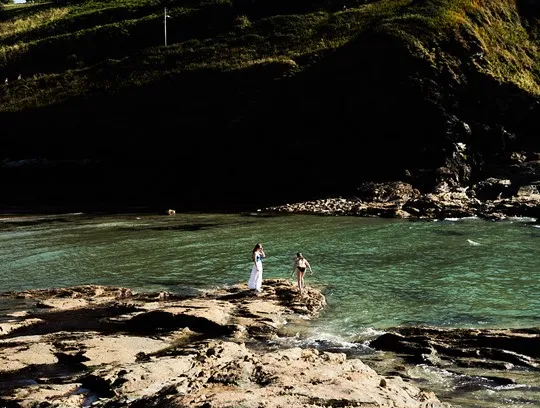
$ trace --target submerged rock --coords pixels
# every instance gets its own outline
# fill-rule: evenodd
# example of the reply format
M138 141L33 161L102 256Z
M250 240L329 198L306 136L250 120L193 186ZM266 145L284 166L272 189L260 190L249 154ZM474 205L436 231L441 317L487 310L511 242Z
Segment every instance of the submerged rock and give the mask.
M380 353L384 353L384 358L374 359L365 362L382 375L398 375L405 379L418 367L424 367L425 372L436 371L443 373L447 382L446 387L461 391L459 399L469 398L468 402L461 402L462 406L473 406L475 399L479 397L473 394L475 390L490 390L489 394L493 394L493 390L503 389L501 399L488 406L500 406L501 401L510 401L514 397L524 404L535 404L538 400L538 372L540 368L540 328L522 329L461 329L426 327L401 327L388 329L386 333L371 341L369 345ZM512 390L517 394L513 397Z

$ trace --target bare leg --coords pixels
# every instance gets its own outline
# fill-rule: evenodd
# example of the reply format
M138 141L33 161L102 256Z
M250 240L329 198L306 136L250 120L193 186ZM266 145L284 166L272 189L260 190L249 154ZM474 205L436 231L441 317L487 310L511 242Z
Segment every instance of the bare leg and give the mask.
M302 293L304 280L304 273L298 270L297 273L297 280L299 292Z

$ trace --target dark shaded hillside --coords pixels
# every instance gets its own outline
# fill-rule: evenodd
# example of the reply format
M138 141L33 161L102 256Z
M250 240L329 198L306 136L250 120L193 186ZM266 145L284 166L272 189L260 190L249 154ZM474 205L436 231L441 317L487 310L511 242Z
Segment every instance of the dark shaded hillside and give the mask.
M64 205L74 209L119 209L136 206L185 209L243 209L329 195L351 195L362 181L404 180L427 192L442 180L441 171L455 155L455 142L467 144L466 164L473 170L457 182L466 185L491 176L485 171L504 164L504 157L512 151L540 151L537 41L538 9L532 1L496 2L476 7L465 1L406 1L350 2L345 10L338 2L319 3L307 1L291 4L284 2L167 3L178 14L170 22L169 47L151 46L160 40L155 30L162 4L139 1L140 7L125 8L120 0L102 9L75 13L50 26L1 39L4 46L52 35L29 46L32 51L4 63L4 71L30 77L29 66L44 73L0 88L3 153L2 182L6 189L4 205ZM42 165L13 165L16 160L37 157Z

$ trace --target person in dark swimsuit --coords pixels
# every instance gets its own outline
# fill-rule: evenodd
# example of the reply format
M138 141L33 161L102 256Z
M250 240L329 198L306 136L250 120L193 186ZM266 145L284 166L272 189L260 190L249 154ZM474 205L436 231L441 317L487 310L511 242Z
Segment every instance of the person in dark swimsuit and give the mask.
M306 258L304 257L302 253L298 252L294 261L293 275L295 271L297 275L297 279L298 289L301 294L304 286L304 276L307 268L313 274L310 264Z

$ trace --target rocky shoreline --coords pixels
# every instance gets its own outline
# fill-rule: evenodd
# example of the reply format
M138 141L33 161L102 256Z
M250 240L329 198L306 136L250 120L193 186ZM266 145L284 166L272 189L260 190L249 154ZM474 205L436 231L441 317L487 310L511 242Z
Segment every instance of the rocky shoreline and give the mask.
M485 163L478 167L473 165L474 157L468 146L462 143L453 143L444 164L436 168L417 170L414 175L409 171L405 171L406 175L403 179L380 182L372 181L357 181L353 194L342 195L311 201L299 202L267 207L260 210L270 213L299 213L325 215L343 215L377 217L423 219L437 219L475 217L490 220L503 220L510 217L528 217L540 219L540 153L516 151L494 156L492 165Z
M348 358L345 354L298 347L278 349L268 346L268 340L287 335L287 326L296 320L313 319L326 307L324 294L310 287L302 297L288 280L269 280L264 281L262 294L255 294L243 284L212 290L195 297L179 297L167 292L138 294L128 289L94 286L27 291L0 294L0 407L145 407L150 406L161 407L268 407L345 406L421 408L446 406L432 392L424 391L398 376L381 376L357 358Z
M288 213L342 216L354 216L421 219L437 219L475 217L491 220L503 220L510 217L528 217L540 219L540 197L536 185L520 189L515 195L505 196L509 185L506 181L492 179L483 183L483 189L451 188L445 183L441 184L431 193L421 193L410 184L403 182L373 183L365 183L358 191L357 197L336 197L267 207L259 210L266 213ZM485 191L489 189L490 193L486 195Z
M534 402L534 385L540 368L540 329L516 330L451 330L415 327L390 330L369 342L375 353L370 357L353 355L321 344L313 347L275 346L275 339L298 336L294 324L315 319L326 306L326 297L315 288L307 288L303 295L298 294L294 284L284 279L266 279L263 284L263 292L257 295L242 284L213 289L196 296L182 297L166 292L154 293L134 293L126 288L92 286L0 293L0 407L205 407L291 407L340 406L424 408L451 407L431 390L421 388L409 375L409 368L422 364L456 374L454 388L473 387L475 382L489 382L495 387L520 386L523 401ZM529 398L524 391L529 389L533 392Z

